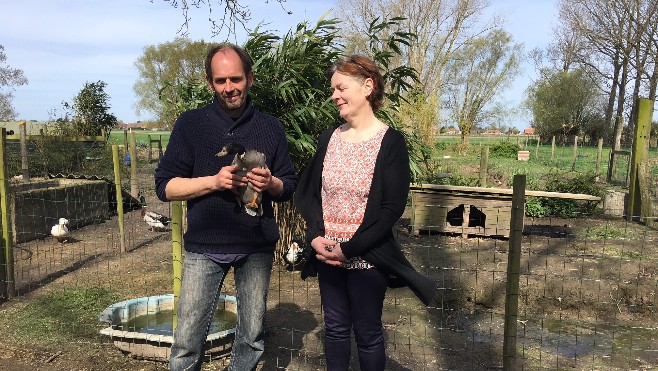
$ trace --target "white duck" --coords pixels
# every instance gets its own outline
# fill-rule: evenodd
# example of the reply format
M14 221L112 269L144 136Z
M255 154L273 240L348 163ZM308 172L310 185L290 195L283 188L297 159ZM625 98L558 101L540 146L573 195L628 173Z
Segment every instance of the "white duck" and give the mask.
M51 235L61 243L69 240L70 236L69 230L67 226L70 222L64 218L60 218L57 225L54 225L51 229Z
M171 221L171 218L165 216L156 212L152 211L148 211L146 204L142 208L141 214L143 219L150 227L150 231L162 230L167 228Z

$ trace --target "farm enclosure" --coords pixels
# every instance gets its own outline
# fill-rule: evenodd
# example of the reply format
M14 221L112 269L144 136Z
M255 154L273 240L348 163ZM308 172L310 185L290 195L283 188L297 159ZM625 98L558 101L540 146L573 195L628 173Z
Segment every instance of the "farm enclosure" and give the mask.
M600 216L573 218L526 218L523 239L517 343L517 351L524 369L647 369L658 368L656 314L658 282L658 253L654 248L658 235L655 229L623 219ZM36 368L48 370L93 369L166 369L166 364L128 358L97 332L102 326L96 316L109 304L131 298L171 293L172 281L172 244L170 232L150 232L137 211L125 211L124 222L126 252L122 253L117 216L73 230L71 243L60 244L49 237L16 244L14 250L16 297L0 305L0 325L5 336L0 341L0 369ZM436 280L440 300L426 308L406 289L390 290L386 297L384 321L388 342L388 370L476 369L483 370L500 368L503 361L502 348L508 245L507 239L429 231L413 235L410 209L395 229L404 251L419 270ZM322 348L322 315L316 279L301 281L299 273L277 264L273 273L268 305L266 353L259 369L315 370L324 368ZM137 184L150 208L167 215L171 208L154 197L152 175L155 163L148 163L140 151ZM226 358L208 361L203 369L220 370L226 365ZM230 274L224 291L234 293ZM38 216L38 211L25 209L19 212Z

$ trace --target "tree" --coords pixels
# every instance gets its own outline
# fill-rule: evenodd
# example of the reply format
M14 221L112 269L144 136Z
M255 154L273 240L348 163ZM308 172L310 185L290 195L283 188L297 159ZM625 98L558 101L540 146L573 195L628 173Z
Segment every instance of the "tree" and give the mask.
M96 82L87 82L81 90L73 99L72 104L64 103L65 107L71 110L71 123L77 135L94 136L102 135L109 136L111 129L117 125L117 118L112 114L108 112L110 108L108 95L105 91L106 83L101 80Z
M499 20L494 18L491 23L483 23L481 19L489 2L485 0L342 0L335 9L339 18L344 20L344 26L341 30L341 35L347 42L347 47L350 52L360 52L367 50L368 40L366 36L369 25L375 19L401 17L397 27L388 29L388 33L404 31L416 36L407 44L401 45L401 55L394 63L408 66L416 70L419 76L419 84L426 96L441 95L445 80L445 67L457 51L473 39L485 33L498 24Z
M631 118L634 105L643 89L648 85L649 95L658 81L658 68L654 66L658 54L655 47L658 43L658 37L655 19L658 14L658 4L653 0L579 0L567 1L561 0L560 5L560 14L561 28L566 29L563 33L570 33L580 38L577 61L603 78L609 88L607 92L608 103L605 109L606 139L614 129L613 149L619 149L624 121L634 123ZM629 85L635 78L629 104L627 100ZM649 68L653 62L654 68Z
M567 136L577 135L588 124L588 120L593 120L597 119L596 111L599 110L597 87L583 68L572 71L561 71L545 72L543 78L539 80L537 84L528 88L526 103L533 115L533 126L540 137L548 137L557 136L564 141Z
M437 96L426 97L422 90L417 89L412 91L401 104L397 120L405 131L419 134L423 144L429 147L434 147L436 129L439 121L439 104Z
M175 106L183 100L178 94L182 93L175 87L191 82L205 79L204 60L209 44L203 41L193 41L186 38L179 37L170 42L145 47L143 53L134 63L140 75L132 88L139 100L135 107L138 113L142 110L148 111L154 114L164 127L172 127L177 116Z
M12 105L14 87L27 84L28 82L22 70L13 68L5 64L7 58L4 52L4 46L0 45L0 120L7 121L15 120L16 113Z
M496 99L496 95L504 88L518 75L522 48L522 44L514 44L511 35L501 29L495 29L486 35L476 39L455 53L455 58L448 64L447 73L453 77L452 82L446 93L446 106L451 109L454 121L458 124L461 131L462 145L468 145L470 133L474 126L485 118L487 106Z

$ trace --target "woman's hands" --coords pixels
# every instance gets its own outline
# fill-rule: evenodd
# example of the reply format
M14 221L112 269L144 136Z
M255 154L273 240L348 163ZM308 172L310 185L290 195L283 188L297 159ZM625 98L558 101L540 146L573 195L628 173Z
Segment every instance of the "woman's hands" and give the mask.
M337 266L347 259L343 253L339 243L335 241L319 236L312 240L311 245L316 253L316 259L325 263L332 265Z

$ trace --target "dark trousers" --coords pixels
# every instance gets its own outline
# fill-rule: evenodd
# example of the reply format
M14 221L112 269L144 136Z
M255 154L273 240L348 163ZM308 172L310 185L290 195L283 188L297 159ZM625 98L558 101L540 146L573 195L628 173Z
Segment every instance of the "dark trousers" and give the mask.
M365 371L384 371L386 361L385 344L382 322L382 314L383 302L387 286L386 278L377 268L367 269L345 269L318 262L318 276L325 323L325 354L328 371L348 371L351 354L351 330L353 329L358 351L360 370Z

